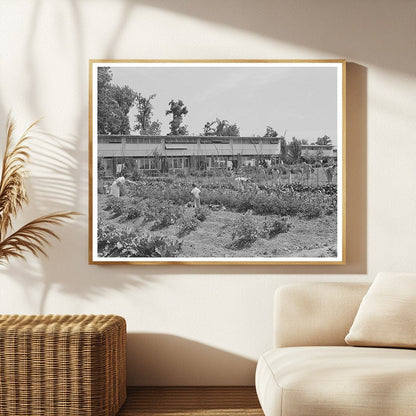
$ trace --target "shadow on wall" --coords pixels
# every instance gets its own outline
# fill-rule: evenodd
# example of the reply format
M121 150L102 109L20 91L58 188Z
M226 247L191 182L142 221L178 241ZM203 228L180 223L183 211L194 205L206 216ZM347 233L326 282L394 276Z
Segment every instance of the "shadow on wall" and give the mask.
M129 333L127 337L127 385L159 386L164 385L254 385L254 374L256 365L255 361L231 353L180 337L166 334L142 333Z
M397 46L403 44L404 34L400 31L400 27L412 27L414 18L414 1L400 2L400 8L392 7L391 0L379 0L376 8L372 0L354 2L323 0L296 0L292 1L282 0L258 0L254 2L250 0L230 0L225 3L221 0L208 1L204 0L175 0L171 1L161 0L130 0L125 2L125 8L130 9L132 3L147 5L151 7L169 10L175 13L185 15L250 32L257 33L265 37L305 47L341 58L351 56L356 60L384 68L413 74L414 70L412 54L406 54ZM274 59L305 58L305 56L278 56ZM316 59L325 57L317 55ZM407 14L405 8L409 9ZM408 22L403 22L406 18Z
M55 312L48 309L47 302L50 290L54 288L82 299L89 299L107 289L122 290L126 287L143 287L148 281L144 272L138 278L136 269L131 273L124 267L101 267L90 274L85 270L88 262L88 218L86 210L87 205L88 175L87 150L88 146L88 75L85 57L85 36L79 2L71 0L61 4L59 9L65 14L65 20L75 27L77 50L75 57L67 63L72 69L72 81L79 99L78 117L74 119L73 132L65 137L39 131L36 135L36 139L30 142L31 152L31 162L29 169L28 189L31 202L18 217L26 221L53 211L86 209L81 216L72 221L54 229L61 238L61 242L51 239L51 246L46 249L49 259L41 258L35 261L33 257L27 255L28 263L12 260L0 273L20 283L25 298L20 301L28 305L28 309L40 313ZM30 23L30 36L27 37L25 55L28 81L27 89L24 93L32 116L31 122L44 114L42 103L42 74L45 70L45 64L36 53L36 44L39 34L43 30L40 24L44 12L48 10L48 5L40 1L33 2ZM7 105L0 100L0 119L2 126L6 125ZM48 113L41 125L48 124ZM55 77L62 77L61 72L56 72ZM39 285L42 290L32 290ZM157 280L153 277L152 284Z
M127 288L141 288L157 284L157 277L148 278L146 273L128 272L124 266L88 266L88 217L85 212L73 220L65 222L61 227L53 227L61 241L50 238L51 245L46 248L48 259L42 256L36 261L37 267L32 264L33 256L27 255L27 263L20 261L11 261L4 270L5 275L20 283L26 299L21 301L27 303L40 314L49 313L73 313L72 304L66 304L67 310L50 310L47 303L51 290L58 290L69 295L74 295L77 300L90 300L109 289L121 291ZM40 131L36 133L31 143L31 164L37 174L32 175L29 171L28 185L30 196L29 210L24 209L25 217L29 211L30 219L56 210L76 209L76 200L80 197L80 193L86 194L86 190L80 190L79 177L76 173L79 169L77 139L60 137ZM118 313L115 305L109 304L108 310L101 313ZM88 274L88 267L100 269ZM78 313L85 313L81 306ZM40 290L32 290L39 285ZM76 256L81 251L84 255ZM84 167L85 175L88 167ZM17 305L16 313L20 313Z
M66 222L61 226L52 227L62 241L50 239L51 245L45 249L49 258L40 257L36 261L28 252L26 256L27 262L12 260L0 273L19 283L25 297L16 307L15 313L21 313L18 305L26 304L31 313L57 313L56 309L51 311L47 304L49 294L52 289L76 296L77 301L91 299L109 289L122 291L126 288L142 288L151 284L157 284L157 278L148 279L145 273L129 273L125 267L112 266L108 267L87 266L88 236L87 215L83 214L74 220ZM26 222L36 217L58 210L73 210L80 191L75 173L78 169L77 150L72 139L59 137L41 131L35 132L33 140L29 142L31 149L31 162L28 167L29 173L28 183L30 203L17 218ZM85 272L85 267L100 268L92 273ZM59 313L73 313L70 303L67 310L59 310ZM110 304L108 313L116 313L114 306ZM30 174L34 167L36 174ZM78 313L85 313L81 307ZM84 256L76 256L81 251ZM41 289L34 291L34 286Z

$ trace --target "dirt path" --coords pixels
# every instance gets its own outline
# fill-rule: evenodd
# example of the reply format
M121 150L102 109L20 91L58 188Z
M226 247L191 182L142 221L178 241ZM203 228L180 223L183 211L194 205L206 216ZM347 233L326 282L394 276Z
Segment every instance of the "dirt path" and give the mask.
M336 241L336 220L335 215L311 220L296 218L292 219L292 228L286 233L279 234L271 239L260 238L249 247L238 250L226 248L232 242L230 227L231 223L236 220L241 214L228 211L218 211L212 213L198 228L183 239L183 248L181 256L188 257L295 257L327 257L335 255ZM255 216L259 229L264 221L264 216Z

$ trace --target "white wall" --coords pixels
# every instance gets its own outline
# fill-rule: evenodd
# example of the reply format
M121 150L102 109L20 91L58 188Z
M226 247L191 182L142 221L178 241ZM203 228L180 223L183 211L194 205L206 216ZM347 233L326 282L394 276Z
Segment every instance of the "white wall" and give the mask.
M44 133L33 145L30 184L31 203L20 221L58 209L74 209L85 214L73 223L59 230L62 240L49 249L49 259L29 258L27 263L14 261L0 270L0 313L115 313L124 316L128 323L128 380L130 384L156 385L177 384L252 384L257 355L271 346L272 293L281 284L304 281L363 281L373 279L378 271L416 271L416 165L416 104L415 1L329 0L191 0L1 0L0 5L0 125L3 132L8 111L12 109L20 129L41 116ZM344 266L267 266L263 267L215 266L91 266L87 265L88 155L88 58L307 58L344 58L348 60L347 153L347 234L348 264Z

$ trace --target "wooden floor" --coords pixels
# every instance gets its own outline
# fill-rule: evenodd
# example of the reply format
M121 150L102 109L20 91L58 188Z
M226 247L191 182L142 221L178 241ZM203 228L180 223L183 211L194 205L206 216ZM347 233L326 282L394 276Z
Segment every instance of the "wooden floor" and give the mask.
M128 387L127 400L117 416L136 416L140 415L155 416L228 416L242 416L246 415L253 416L264 416L259 404L254 387Z

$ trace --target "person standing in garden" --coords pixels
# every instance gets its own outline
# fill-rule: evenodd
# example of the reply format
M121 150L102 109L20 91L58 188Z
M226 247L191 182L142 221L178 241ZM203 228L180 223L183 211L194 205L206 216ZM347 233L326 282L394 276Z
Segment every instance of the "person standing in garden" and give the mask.
M117 197L118 197L122 196L124 188L123 190L123 188L125 183L125 179L123 176L119 176L112 184L110 190L110 195Z
M110 190L110 195L112 195L116 197L120 197L125 195L126 193L126 184L133 184L135 183L127 179L123 176L119 176L112 184Z
M201 207L200 199L200 195L201 191L196 185L194 182L193 185L192 183L193 188L191 191L192 196L193 194L194 200L194 205L195 209L197 209Z

